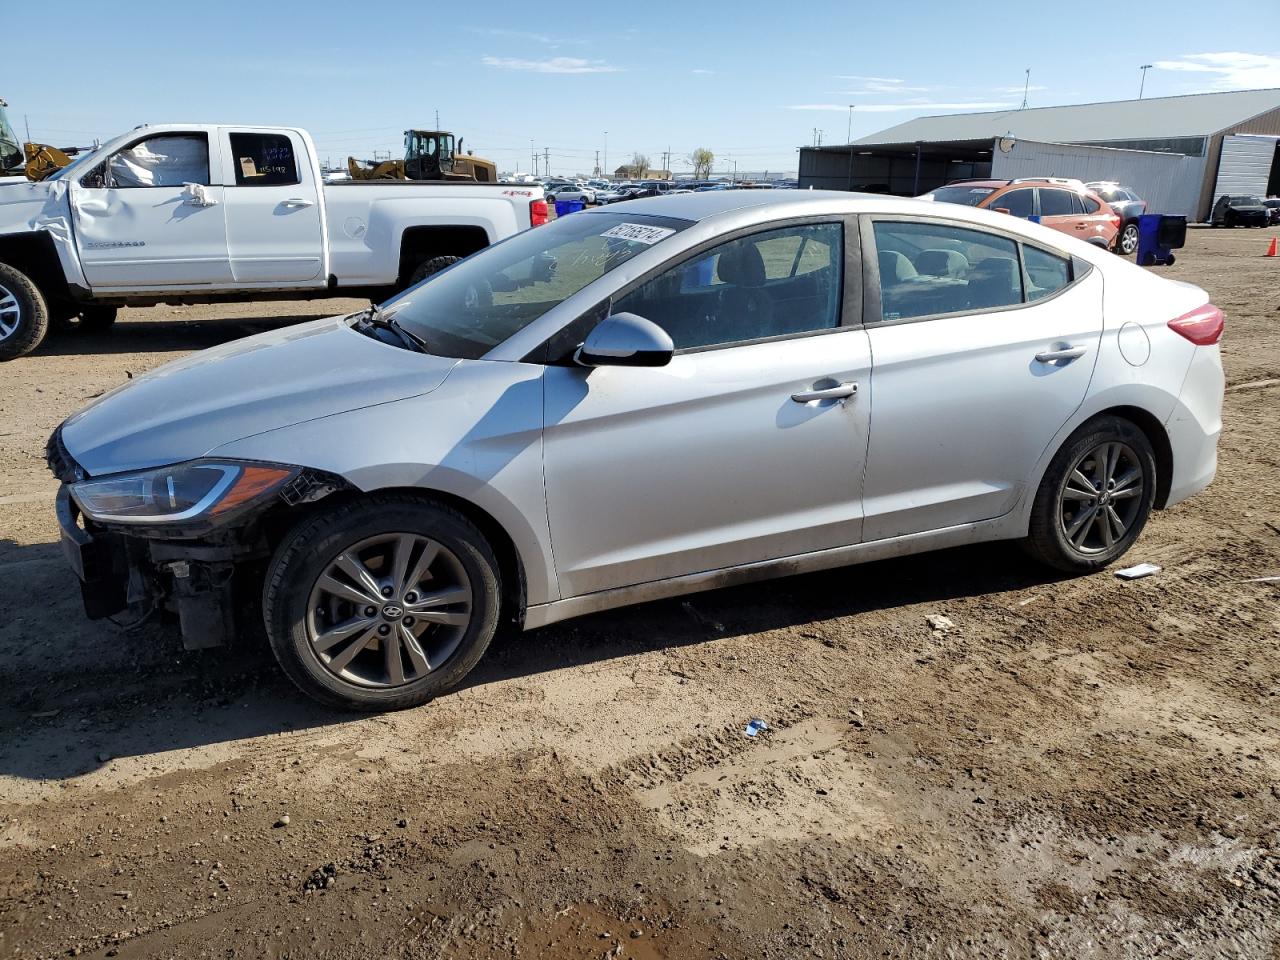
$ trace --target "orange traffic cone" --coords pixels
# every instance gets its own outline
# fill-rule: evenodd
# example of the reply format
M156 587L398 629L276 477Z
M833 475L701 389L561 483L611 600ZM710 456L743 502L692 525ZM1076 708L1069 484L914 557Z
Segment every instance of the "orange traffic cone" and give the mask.
M1277 237L1272 237L1268 249L1264 256L1267 257L1278 257L1277 245Z

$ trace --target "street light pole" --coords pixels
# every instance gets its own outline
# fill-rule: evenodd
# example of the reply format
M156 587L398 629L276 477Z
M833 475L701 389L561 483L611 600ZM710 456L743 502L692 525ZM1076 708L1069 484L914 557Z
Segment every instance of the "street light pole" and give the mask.
M1139 95L1139 100L1143 99L1143 95L1145 86L1145 78L1147 70L1153 67L1153 64L1145 64L1140 66L1141 74L1140 90Z
M606 129L604 132L604 151L603 149L604 161L603 168L605 175L608 175L607 145L608 132Z
M851 192L853 188L853 178L854 152L852 149L852 139L851 135L852 115L854 108L854 104L849 104L848 111L847 148L849 152L847 188Z

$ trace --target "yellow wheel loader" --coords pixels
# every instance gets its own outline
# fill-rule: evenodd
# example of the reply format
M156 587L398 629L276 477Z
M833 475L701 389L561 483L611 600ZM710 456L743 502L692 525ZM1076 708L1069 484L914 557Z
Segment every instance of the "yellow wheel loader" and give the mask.
M461 137L455 142L452 132L429 130L410 130L405 132L405 159L369 162L348 157L348 171L353 180L371 180L457 181L491 183L497 183L497 171L495 162L463 153Z
M69 148L65 150L43 144L29 143L19 143L17 136L9 122L6 112L7 102L0 98L0 176L24 176L33 181L40 181L73 162L68 152L79 152Z

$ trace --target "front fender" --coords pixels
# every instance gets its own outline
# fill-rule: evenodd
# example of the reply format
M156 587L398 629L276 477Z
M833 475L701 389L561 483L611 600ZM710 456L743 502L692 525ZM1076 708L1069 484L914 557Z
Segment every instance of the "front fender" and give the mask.
M513 543L525 575L528 604L535 605L559 599L552 558L543 480L543 369L537 365L486 361L460 361L444 385L432 393L300 423L226 444L209 455L283 462L324 470L340 476L365 493L394 488L444 493L472 505L498 523Z

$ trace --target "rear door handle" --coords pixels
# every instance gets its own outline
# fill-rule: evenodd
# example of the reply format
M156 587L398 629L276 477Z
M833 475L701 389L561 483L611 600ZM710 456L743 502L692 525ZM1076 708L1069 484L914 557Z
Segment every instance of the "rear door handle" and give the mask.
M1041 352L1035 355L1035 360L1042 363L1052 363L1062 361L1071 361L1084 355L1088 351L1086 346L1075 346L1055 349Z
M283 201L282 202L284 206L299 207L309 207L314 205L314 201L309 199L301 198L291 198Z
M850 398L856 395L859 385L855 382L844 382L831 387L821 388L794 393L791 398L794 402L803 404L815 401Z

